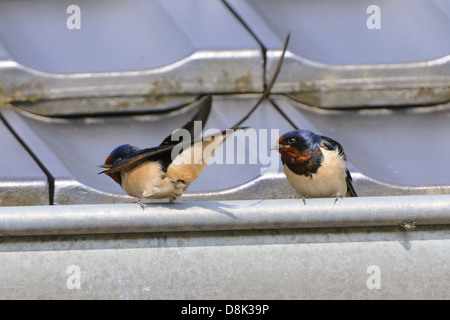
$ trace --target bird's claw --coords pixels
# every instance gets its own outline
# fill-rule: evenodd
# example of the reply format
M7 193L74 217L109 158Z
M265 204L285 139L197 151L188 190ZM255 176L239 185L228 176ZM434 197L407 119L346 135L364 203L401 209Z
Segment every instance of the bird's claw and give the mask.
M133 203L135 203L139 204L143 211L144 210L145 210L144 206L141 200L142 199L138 199Z
M336 194L338 195L334 194L331 196L335 198L335 199L334 203L335 205L338 200L339 199L343 199L343 195L341 194Z
M301 198L305 206L306 206L306 199L310 199L312 198L308 195L305 196L303 195L298 196Z

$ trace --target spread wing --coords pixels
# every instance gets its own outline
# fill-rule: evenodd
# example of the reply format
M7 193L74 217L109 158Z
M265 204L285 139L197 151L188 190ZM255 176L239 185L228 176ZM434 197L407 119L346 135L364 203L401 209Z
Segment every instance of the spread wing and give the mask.
M179 144L175 147L172 154L174 158L167 168L167 172L169 176L175 179L184 181L187 186L196 179L208 165L217 148L231 135L236 131L234 130L223 130L223 131L197 139L191 142Z
M199 101L199 111L186 123L182 129L188 130L191 136L191 137L195 138L194 131L195 121L201 121L203 126L205 124L209 116L212 104L212 96L208 95ZM178 144L178 141L172 141L172 134L168 135L159 146L174 145Z
M180 143L179 141L172 141L172 134L163 140L159 146L140 150L133 153L115 162L110 169L111 174L134 166L145 160L151 160L160 161L165 169L171 162L171 154L174 147ZM186 123L182 129L188 130L191 136L194 137L194 127L195 121L202 121L203 125L207 121L211 109L212 101L211 95L209 95L199 100L199 111Z
M344 150L341 144L334 140L330 138L325 136L321 136L321 145L326 149L332 151L337 150L339 155L342 156L345 161L347 160ZM357 197L357 194L353 186L352 182L352 178L350 173L348 169L346 169L346 177L347 191L347 195L353 197Z
M170 145L166 146L158 146L156 147L143 149L135 152L121 159L116 160L109 170L112 173L118 172L122 170L132 168L140 163L145 160L151 160L160 161L163 163L170 159L171 151L175 145Z
M139 150L117 161L111 166L110 171L112 173L118 172L122 170L131 168L137 165L143 161L151 160L156 161L160 161L165 171L177 157L181 156L188 160L191 157L199 155L203 156L203 152L207 146L212 152L219 146L234 132L232 131L224 130L219 133L221 134L221 139L217 140L217 136L220 136L219 134L213 134L190 140L178 142L177 144L165 145ZM193 150L198 146L202 148L201 152ZM203 166L206 166L208 161L204 161L200 161ZM209 153L204 160L208 160L211 155ZM236 130L242 130L246 128L237 128ZM197 159L191 161L198 163Z

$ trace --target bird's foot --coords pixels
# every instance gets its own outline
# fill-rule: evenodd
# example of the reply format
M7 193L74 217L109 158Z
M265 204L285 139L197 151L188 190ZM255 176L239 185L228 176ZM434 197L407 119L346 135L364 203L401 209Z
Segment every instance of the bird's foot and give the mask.
M146 210L144 208L143 202L142 204L141 198L138 198L137 200L132 203L140 204L139 205L141 206L142 210Z
M304 196L305 195L299 195L299 196L302 200L305 206L306 206L306 199L310 199L312 198L308 195Z
M174 203L177 198L178 197L169 197L169 203Z
M335 199L334 203L335 205L338 200L339 199L343 199L343 195L341 194L333 194L332 197L335 198Z

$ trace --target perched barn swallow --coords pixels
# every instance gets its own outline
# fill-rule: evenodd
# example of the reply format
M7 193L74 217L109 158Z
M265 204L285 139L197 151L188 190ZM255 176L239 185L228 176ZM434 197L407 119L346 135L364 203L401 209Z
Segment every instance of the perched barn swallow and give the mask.
M170 202L175 201L201 173L207 166L212 154L234 131L247 129L240 125L250 117L263 100L267 98L274 83L281 69L290 36L288 35L283 48L282 54L272 79L257 102L246 115L229 130L222 131L220 135L214 135L186 142L173 142L171 134L158 146L146 149L141 149L127 144L119 146L111 152L101 167L106 169L98 174L106 174L121 186L123 190L131 196L137 198L137 202L143 208L141 198L161 199L168 198ZM197 114L182 128L189 131L192 137L194 132L194 121L206 122L211 108L211 97L209 96ZM172 150L177 147L183 147L183 151L174 158ZM203 154L206 149L214 151L209 154ZM198 159L199 154L202 158Z
M122 187L127 194L138 199L137 203L143 207L141 198L160 199L168 198L171 203L184 192L206 167L213 153L204 154L206 148L213 151L222 144L225 139L232 134L234 130L225 130L219 135L214 135L185 142L175 142L171 140L172 135L168 136L159 146L143 149L127 144L119 146L111 152L101 167L106 169L98 174L106 174ZM183 128L189 131L192 137L194 130L194 121L201 121L205 122L209 114L211 106L211 99L209 95L198 113ZM174 157L173 151L176 146L181 152ZM235 128L239 130L244 128Z
M346 155L341 144L327 137L319 135L307 130L299 130L286 133L281 136L274 147L280 152L284 172L289 183L296 191L305 203L305 198L333 197L337 198L346 196L356 197L357 195L352 184L352 179L347 167Z

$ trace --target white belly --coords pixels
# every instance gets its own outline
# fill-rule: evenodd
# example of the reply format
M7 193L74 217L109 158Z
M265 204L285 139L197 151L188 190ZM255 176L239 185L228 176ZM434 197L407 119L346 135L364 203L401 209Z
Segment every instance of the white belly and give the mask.
M346 196L347 191L346 176L346 161L340 157L336 151L322 150L324 157L322 164L318 171L310 177L293 173L285 164L283 167L287 180L300 196L315 198L337 196Z
M183 193L187 187L182 183L175 181L173 181L167 177L163 178L164 173L161 169L161 165L157 162L148 161L142 163L130 170L121 172L122 178L122 189L132 197L140 198L148 198L159 199L168 198L173 201Z

